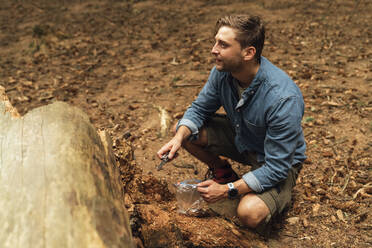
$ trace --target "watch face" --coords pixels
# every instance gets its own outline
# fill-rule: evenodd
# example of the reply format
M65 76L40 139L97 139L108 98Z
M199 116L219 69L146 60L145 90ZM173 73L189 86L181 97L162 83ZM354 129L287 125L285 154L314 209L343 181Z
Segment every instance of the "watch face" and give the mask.
M232 188L230 189L229 189L228 193L228 197L231 199L236 198L238 195L238 190L236 188Z

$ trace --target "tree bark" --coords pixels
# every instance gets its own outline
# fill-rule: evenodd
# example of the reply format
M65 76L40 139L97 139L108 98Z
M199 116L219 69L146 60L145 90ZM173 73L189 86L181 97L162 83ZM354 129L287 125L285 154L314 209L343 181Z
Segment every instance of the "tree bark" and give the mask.
M32 110L23 117L11 106L4 93L4 88L0 87L0 221L2 228L0 235L0 247L9 247L134 247L130 228L128 215L124 205L124 195L119 173L111 147L111 139L103 132L98 134L86 115L76 107L72 107L65 103L58 102Z

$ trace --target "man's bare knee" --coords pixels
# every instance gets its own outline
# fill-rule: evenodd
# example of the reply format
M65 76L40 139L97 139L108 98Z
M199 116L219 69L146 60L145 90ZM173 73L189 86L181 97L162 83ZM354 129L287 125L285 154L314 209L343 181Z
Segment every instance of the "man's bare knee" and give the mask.
M246 226L253 228L257 227L268 215L270 211L264 202L254 194L249 194L245 196L244 196L239 204L237 211L238 216L241 222Z
M248 227L253 228L257 227L262 220L259 215L258 213L251 209L244 209L246 210L241 210L238 212L238 216L243 225L247 226Z

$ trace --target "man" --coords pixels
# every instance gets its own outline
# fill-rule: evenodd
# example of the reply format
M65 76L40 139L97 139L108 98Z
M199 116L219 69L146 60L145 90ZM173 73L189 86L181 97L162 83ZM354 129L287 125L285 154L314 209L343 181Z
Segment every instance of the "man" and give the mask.
M241 222L248 227L255 228L260 224L266 224L272 216L279 214L290 203L292 190L303 162L306 158L304 154L306 148L301 125L304 109L303 97L299 89L286 73L275 66L261 55L264 43L265 29L259 17L252 17L244 15L234 15L219 19L216 24L215 44L212 49L216 65L211 71L208 81L197 98L187 110L182 118L177 124L175 136L156 153L161 157L168 152L171 160L181 146L197 158L208 165L213 180L207 180L198 184L198 190L206 202L215 202L224 198L232 198L240 197L237 214ZM252 165L252 170L239 178L224 156L241 163ZM216 115L215 113L222 105L227 115Z

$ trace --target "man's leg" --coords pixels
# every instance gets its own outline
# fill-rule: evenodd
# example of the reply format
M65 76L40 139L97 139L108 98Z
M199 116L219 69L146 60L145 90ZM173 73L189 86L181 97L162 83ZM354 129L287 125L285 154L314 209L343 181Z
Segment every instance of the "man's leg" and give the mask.
M205 149L205 148L208 144L208 139L207 130L203 127L199 132L198 139L194 141L189 141L185 140L182 144L183 148L184 148L191 154L199 160L204 163L207 164L210 169L223 167L226 163L227 162L223 160L218 156L206 150ZM172 129L172 130L175 134L177 125L176 123Z
M203 127L199 132L199 136L197 140L193 141L184 141L182 145L189 153L204 163L207 164L210 169L220 168L224 166L225 166L226 162L224 160L220 159L220 157L206 150L205 149L205 148L208 144L207 130Z
M290 205L292 192L294 186L295 186L298 175L302 167L300 163L292 167L289 171L287 179L286 179L281 182L275 187L268 190L264 192L255 194L253 193L248 194L242 197L237 209L237 214L241 222L245 225L252 228L256 228L259 226L264 229L266 225L271 219L271 217L276 216L282 213L284 209Z
M234 143L234 137L235 135L232 127L226 116L217 115L213 117L199 130L198 139L193 141L185 140L182 145L187 151L203 163L207 164L210 170L209 172L216 182L223 184L229 182L236 181L239 177L233 170L227 160L219 157L222 156L238 161L237 158L244 159L236 149ZM176 126L173 127L173 132L175 132Z
M239 203L237 210L237 214L242 224L246 226L251 228L255 228L269 216L270 212L270 211L266 203L255 194L251 193L248 193L242 197Z

